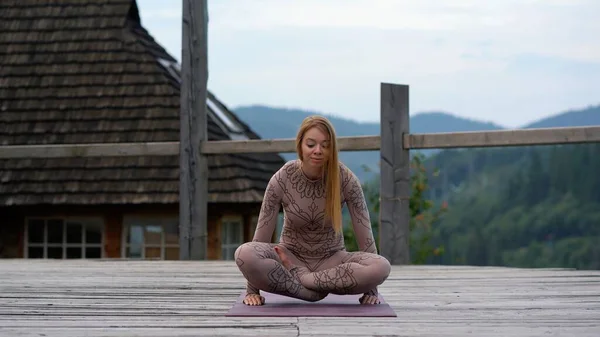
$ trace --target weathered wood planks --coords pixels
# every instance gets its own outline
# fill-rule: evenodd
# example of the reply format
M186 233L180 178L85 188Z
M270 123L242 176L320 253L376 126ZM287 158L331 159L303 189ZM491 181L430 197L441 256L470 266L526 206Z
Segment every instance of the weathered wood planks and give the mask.
M409 150L404 148L403 144L404 140L403 136L409 132L409 86L383 83L381 87L381 139L380 164L381 168L380 183L380 229L379 238L381 254L389 260L392 265L406 265L410 262L409 250L409 225L410 217L409 200L411 191L410 180L410 165Z
M258 336L463 336L469 334L480 336L600 336L600 271L585 271L561 269L523 269L479 267L415 266L393 266L391 275L380 289L386 300L397 312L398 318L305 318L301 317L235 318L223 317L237 298L245 283L233 262L217 261L85 261L0 260L0 336Z
M406 148L415 149L434 149L457 148L484 147L524 146L545 145L576 144L600 142L600 126L587 126L583 127L561 127L483 131L456 132L440 133L418 134L406 134L404 142Z

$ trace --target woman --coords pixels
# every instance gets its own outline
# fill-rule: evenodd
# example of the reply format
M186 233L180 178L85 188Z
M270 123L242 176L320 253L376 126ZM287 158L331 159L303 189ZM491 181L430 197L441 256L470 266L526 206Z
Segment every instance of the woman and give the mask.
M289 161L273 175L266 189L253 241L241 245L235 252L236 263L247 281L247 293L243 303L250 305L264 305L265 299L260 294L260 290L309 301L320 301L329 294L363 294L358 301L362 304L379 304L377 287L389 277L390 263L378 254L371 228L370 218L360 182L346 166L338 161L338 152L334 128L325 117L313 116L305 119L299 129L296 140L297 160ZM344 243L341 210L343 203L347 203L360 252L346 252ZM284 222L279 244L270 244L277 223L279 210L283 204Z

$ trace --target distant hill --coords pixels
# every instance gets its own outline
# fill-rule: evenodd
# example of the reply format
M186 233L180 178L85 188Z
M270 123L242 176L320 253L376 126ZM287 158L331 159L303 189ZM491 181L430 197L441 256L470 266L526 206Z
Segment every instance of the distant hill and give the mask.
M596 125L600 126L600 104L583 109L566 111L540 120L523 127L526 128L539 128L562 127L589 126Z
M444 132L483 131L504 129L504 127L494 123L481 121L459 117L449 113L443 112L422 112L417 114L416 114L410 118L410 127L411 133L433 133Z
M595 244L600 238L600 181L597 177L600 166L597 154L600 149L600 143L551 146L538 146L467 149L448 149L428 158L425 163L428 173L438 168L441 174L437 177L430 177L429 197L438 203L445 201L449 204L449 211L437 225L434 241L445 246L446 254L433 263L440 264L454 264L501 265L523 267L569 267L587 269L600 269L600 248ZM527 125L523 128L544 128L600 125L600 105L583 109L566 111Z
M443 168L442 179L433 184L433 191L435 195L444 198L446 193L459 189L474 176L479 172L494 169L500 169L506 166L513 165L527 159L530 149L539 147L528 147L487 148L463 150L465 149L450 149L440 152L428 160L429 169L438 168ZM542 128L588 126L600 125L600 105L578 110L572 110L556 114L525 126L522 128ZM539 148L548 148L551 146L543 146Z
M339 136L380 135L380 122L359 122L325 113L315 111L295 109L279 108L260 105L253 106L243 106L234 109L236 115L246 122L264 138L294 138L301 121L310 115L322 115L331 120ZM410 117L410 126L411 132L416 133L491 130L503 129L502 126L489 122L485 122L462 118L446 112L422 112Z
M380 123L363 123L320 112L296 109L279 108L260 105L253 106L244 106L233 109L237 115L264 139L283 138L295 138L297 130L303 119L310 115L322 115L331 120L338 136L353 136L380 135ZM443 112L423 112L410 117L410 128L412 133L448 132L490 130L501 129L502 127L493 123L471 120L459 117ZM343 151L340 155L341 160L353 170L361 180L369 178L371 174L364 171L362 166L368 166L371 170L378 171L379 151ZM288 159L295 158L295 153L281 155ZM429 151L426 153L433 153L437 151Z

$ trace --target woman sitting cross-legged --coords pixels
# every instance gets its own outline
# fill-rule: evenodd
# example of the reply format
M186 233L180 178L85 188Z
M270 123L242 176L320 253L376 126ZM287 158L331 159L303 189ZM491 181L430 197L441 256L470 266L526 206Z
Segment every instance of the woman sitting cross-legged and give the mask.
M266 301L260 294L260 290L308 301L318 301L330 294L362 294L359 301L363 304L379 304L377 287L386 280L390 272L390 264L387 259L378 255L371 227L369 213L360 182L350 169L338 161L338 153L334 128L326 118L313 116L305 119L300 127L296 139L296 148L299 159L288 162L273 175L266 189L253 240L242 245L235 252L236 263L247 281L247 293L243 303L250 305L262 305ZM352 225L360 252L346 252L343 236L341 208L346 203L352 220ZM281 205L284 211L284 222L279 244L270 243L277 223L278 215Z

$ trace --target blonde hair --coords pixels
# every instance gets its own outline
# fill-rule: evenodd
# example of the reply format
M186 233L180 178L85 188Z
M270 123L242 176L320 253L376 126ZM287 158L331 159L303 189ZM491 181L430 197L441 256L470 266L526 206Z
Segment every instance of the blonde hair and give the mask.
M341 194L340 169L339 165L337 145L335 129L329 120L321 116L309 116L303 120L299 128L296 139L296 149L298 157L302 162L302 143L305 133L310 129L315 127L325 134L329 136L329 157L326 161L323 173L325 177L326 181L325 193L326 197L326 219L330 220L333 228L337 234L342 231Z

